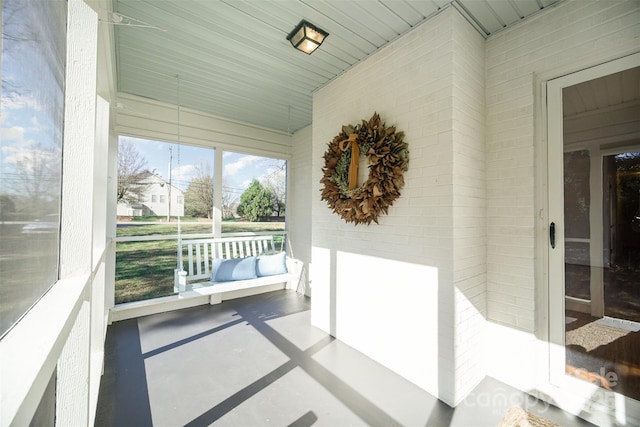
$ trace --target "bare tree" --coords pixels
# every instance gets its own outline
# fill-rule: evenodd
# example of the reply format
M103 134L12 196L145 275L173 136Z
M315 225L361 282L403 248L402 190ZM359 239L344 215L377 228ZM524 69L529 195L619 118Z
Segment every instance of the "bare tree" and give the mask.
M271 172L263 178L264 187L268 189L272 196L272 209L276 216L280 216L284 213L286 206L286 162L278 160L273 163Z
M3 99L14 99L29 93L35 87L42 83L42 71L39 67L45 64L55 79L57 87L63 88L64 76L64 62L60 63L60 58L65 58L66 46L66 33L64 29L66 25L66 6L61 6L56 2L24 2L20 0L3 0L2 5L2 53L9 56L11 61L19 62L27 57L32 61L45 61L37 65L30 63L32 69L25 68L19 77L29 82L29 87L23 87L21 82L6 78L6 74L2 73L2 93ZM32 25L37 22L48 22L47 26Z
M39 216L46 213L58 212L61 191L60 184L62 157L61 150L63 113L66 40L66 4L58 2L25 2L18 0L0 0L2 8L2 64L0 68L2 109L2 122L0 126L5 130L18 129L30 131L37 143L22 138L22 134L9 137L2 141L2 148L5 159L0 188L9 192L15 204L14 209L25 215ZM43 118L50 124L44 126L40 124Z
M211 164L207 162L202 162L194 167L194 175L185 193L185 214L197 217L206 217L210 219L212 217L213 203L213 170Z
M45 149L40 144L31 148L16 150L10 158L15 172L5 177L5 184L14 194L18 195L23 202L22 210L37 216L42 214L49 210L54 209L58 200L57 196L60 192L60 173L61 159L58 149L49 148Z
M222 212L222 216L224 219L229 218L233 218L235 211L235 205L237 205L238 196L232 191L228 188L227 183L223 178L222 185L222 204L221 208Z
M138 151L132 142L124 140L119 143L118 160L118 175L117 198L117 203L126 203L130 204L138 202L148 188L149 184L145 184L144 179L148 177L150 173L147 168L147 161Z

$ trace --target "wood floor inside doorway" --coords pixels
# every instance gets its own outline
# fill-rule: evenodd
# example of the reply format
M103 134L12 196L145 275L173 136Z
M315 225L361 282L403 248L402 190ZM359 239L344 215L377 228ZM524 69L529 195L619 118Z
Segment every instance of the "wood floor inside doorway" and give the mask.
M567 373L619 393L636 400L640 400L640 323L606 317L599 319L582 313L566 311L566 355Z

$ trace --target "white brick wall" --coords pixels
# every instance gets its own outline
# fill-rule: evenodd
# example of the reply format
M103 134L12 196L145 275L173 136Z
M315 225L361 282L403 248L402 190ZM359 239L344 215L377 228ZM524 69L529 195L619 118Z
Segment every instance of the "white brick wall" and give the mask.
M557 405L573 413L596 417L595 410L609 411L601 420L613 424L611 415L620 409L606 409L597 402L599 394L586 396L549 384L549 347L540 344L546 332L535 327L546 328L547 307L536 307L536 298L544 296L546 287L543 278L535 278L537 262L536 257L536 213L540 207L536 198L536 176L541 172L536 162L537 149L544 140L544 124L546 111L538 96L545 81L617 59L640 50L640 1L590 1L568 0L547 11L491 38L486 41L486 67L487 215L487 287L489 331L486 344L487 374L529 393L538 390ZM626 417L638 416L637 406L626 406ZM616 404L622 402L622 408L630 402L616 399Z
M640 50L640 13L638 1L584 1L571 0L562 3L548 11L486 40L486 49L487 230L488 317L492 321L533 332L535 328L535 204L535 142L536 134L535 99L536 79L549 79L605 62Z
M311 260L311 223L312 219L311 212L312 201L311 164L311 125L298 131L292 136L291 157L288 173L288 200L292 202L288 204L287 225L288 229L290 250L293 257L304 262L303 283L299 284L298 290L310 296L310 289L308 281L308 267Z
M410 152L410 161L402 196L376 226L356 226L344 223L319 197L313 199L312 322L454 406L484 377L482 361L473 355L473 347L481 344L486 312L484 165L484 40L455 9L450 8L357 66L314 95L312 194L319 194L321 173L326 145L338 132L343 124L356 123L377 111L385 122L405 132Z
M537 100L540 82L638 51L640 14L638 1L566 1L484 41L452 7L367 59L315 94L312 139L312 251L313 323L415 382L446 402L455 406L487 373L518 387L532 385L536 378L532 370L518 373L520 354L537 355L535 346L536 296L535 268L536 140L541 139ZM376 111L406 134L411 156L402 196L377 225L355 227L345 223L319 199L322 157L327 145L343 124L355 123ZM486 319L506 326L491 329L522 334L517 354L510 351L508 333L503 338L485 336ZM388 270L413 271L389 279ZM425 311L424 305L435 302L435 314ZM392 354L379 343L394 343ZM478 355L485 349L490 357L487 363ZM402 315L411 312L411 326Z
M464 20L460 14L456 13L452 15L454 20L454 58L453 127L454 133L453 156L453 228L454 316L455 392L456 403L463 399L485 376L484 359L478 356L477 349L485 345L484 332L487 309L486 302L486 243L485 146L484 142L485 110L484 83L485 79L484 38Z

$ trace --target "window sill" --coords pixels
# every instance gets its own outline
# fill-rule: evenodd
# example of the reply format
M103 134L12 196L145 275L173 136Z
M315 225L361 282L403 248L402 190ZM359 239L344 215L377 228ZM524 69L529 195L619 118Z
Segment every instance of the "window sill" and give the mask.
M83 296L89 280L89 274L58 281L52 287L41 299L7 334L0 342L0 408L0 425L28 425L48 384L84 300Z

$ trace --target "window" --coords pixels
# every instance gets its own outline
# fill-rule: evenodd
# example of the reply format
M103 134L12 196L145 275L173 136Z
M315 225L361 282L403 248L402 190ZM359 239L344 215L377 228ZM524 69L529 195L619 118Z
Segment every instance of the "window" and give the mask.
M26 2L19 0L2 0L2 54L1 58L2 82L0 110L2 135L0 157L0 275L3 279L0 285L0 336L6 333L58 279L63 125L67 2Z
M136 168L120 169L118 173L119 187L127 187L121 194L158 192L151 196L152 203L143 207L145 217L125 217L126 197L118 201L118 220L116 244L115 304L167 296L174 294L174 270L177 266L177 235L212 235L214 225L214 178L215 150L121 136L119 142L119 165L138 164ZM276 234L276 244L284 248L286 177L286 160L228 152L223 152L222 206L223 221L220 226L222 234L241 232L267 232ZM260 205L258 209L248 208L240 215L238 210L244 200L247 207L249 196L242 196L251 189L259 193ZM257 217L246 218L253 212L257 212ZM146 262L139 263L142 256ZM139 225L133 226L139 219Z
M174 270L177 266L177 247L178 219L181 234L212 234L211 214L213 203L213 168L216 150L121 136L119 140L119 159L118 184L119 188L117 238L126 237L126 241L116 241L115 304L137 301L170 295L174 293ZM127 209L129 195L138 194L152 203L143 204L140 210L133 212ZM144 263L140 263L140 257L144 257ZM130 226L138 222L138 226Z
M223 159L222 216L226 219L241 217L251 222L266 221L284 223L286 203L286 160L228 152L224 152Z

